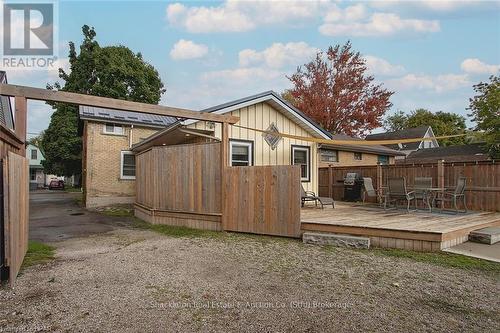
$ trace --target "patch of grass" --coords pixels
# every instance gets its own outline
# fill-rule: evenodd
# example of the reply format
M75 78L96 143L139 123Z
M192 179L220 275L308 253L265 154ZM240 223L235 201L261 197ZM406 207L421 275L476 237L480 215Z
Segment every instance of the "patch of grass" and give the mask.
M125 208L121 207L108 207L108 208L98 212L100 213L107 216L124 217L131 217L134 215L132 209Z
M77 187L67 186L69 187L65 187L64 191L67 192L82 192L82 188L81 187Z
M83 207L83 194L79 195L78 197L74 198L74 201L77 206L82 207Z
M31 266L48 262L54 259L54 253L55 247L36 241L29 241L28 246L28 250L23 262L22 266L25 268Z
M225 233L224 232L210 231L206 230L194 229L186 227L178 226L174 226L155 224L151 224L137 218L134 218L133 227L143 229L150 230L155 232L173 237L189 237L193 238L204 237L215 238L224 237Z
M498 274L500 274L500 263L493 262L485 260L462 255L443 252L420 252L398 249L374 249L370 251L376 254L392 257L411 259L420 262L429 263L445 267L449 267L470 270L476 270Z

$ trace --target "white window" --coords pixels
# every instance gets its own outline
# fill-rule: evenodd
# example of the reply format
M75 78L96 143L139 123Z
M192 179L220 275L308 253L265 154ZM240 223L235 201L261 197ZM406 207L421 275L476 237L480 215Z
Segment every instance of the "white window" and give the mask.
M121 179L135 179L135 156L132 152L128 151L122 151L121 154L121 173L120 175Z
M253 141L246 141L230 140L230 166L253 166Z
M122 126L110 123L106 123L104 126L104 132L105 134L109 134L122 135L123 133L123 128Z
M338 152L337 150L327 149L321 149L320 151L321 161L324 162L338 162Z
M310 171L311 167L310 164L310 148L306 146L296 146L292 145L291 150L292 148L292 165L299 165L301 168L301 182L310 182Z

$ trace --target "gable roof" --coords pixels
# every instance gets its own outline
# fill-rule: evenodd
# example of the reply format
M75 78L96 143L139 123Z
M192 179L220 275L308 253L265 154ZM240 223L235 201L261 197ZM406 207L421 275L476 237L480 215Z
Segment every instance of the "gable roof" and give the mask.
M2 95L1 97L0 95L0 122L3 126L12 130L14 129L14 121L12 108L11 104L10 97ZM7 79L6 72L4 71L0 71L0 83L3 83L8 84Z
M412 139L420 138L424 138L426 134L429 130L431 126L422 126L415 128L411 128L398 131L389 132L373 134L368 135L365 139L369 141L384 140ZM398 144L383 145L392 149L403 150L415 150L419 148L421 142L413 142L409 143L404 143L401 148Z
M391 156L405 156L406 154L382 145L359 145L337 144L322 144L319 148L329 148L347 151L355 152L370 153ZM338 140L361 141L365 141L362 139L342 134L336 134L332 136L332 140Z
M489 159L486 146L482 143L473 143L473 144L450 146L431 148L421 149L410 153L407 157L407 161L427 159L443 159L451 161L454 157L461 159L468 157L472 159L477 160Z
M307 131L314 136L327 139L331 139L331 134L302 112L296 108L274 91L266 91L261 93L228 102L201 110L203 112L207 112L219 114L223 114L251 105L263 102L268 103L276 109L280 111ZM184 122L187 125L197 122L197 120L188 120Z
M127 111L104 108L85 106L79 106L79 118L82 120L90 120L120 124L131 125L135 124L147 127L151 127L162 128L178 121L176 117L165 116L153 114Z

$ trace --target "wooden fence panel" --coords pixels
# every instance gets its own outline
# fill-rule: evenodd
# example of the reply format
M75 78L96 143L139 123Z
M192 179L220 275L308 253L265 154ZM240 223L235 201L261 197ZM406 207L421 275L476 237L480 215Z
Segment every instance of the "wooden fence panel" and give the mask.
M3 176L4 210L5 257L9 271L9 281L11 286L13 286L27 251L28 245L29 202L28 195L29 188L28 173L28 163L26 158L16 154L9 152L7 157L4 161Z
M222 205L221 192L220 147L220 143L206 143L159 147L155 147L136 156L136 202L151 209L164 211L207 214L220 214Z
M296 166L256 166L252 167L225 167L225 194L222 222L223 230L261 234L294 237L300 237L300 169Z
M439 163L407 164L385 165L380 168L382 175L382 186L386 186L388 178L399 177L405 177L409 187L413 186L415 177L431 177L433 180L433 186L436 187L440 186L438 177L442 174L444 181L444 186L448 188L454 188L458 178L462 176L467 177L466 195L467 207L472 210L491 211L500 211L500 164L495 161L479 161L481 162L444 163L440 173ZM378 186L378 181L377 166L368 166L364 167L340 167L320 168L319 173L319 192L320 196L328 196L338 200L342 200L343 194L343 186L342 182L347 172L357 172L366 177L371 177L375 188Z

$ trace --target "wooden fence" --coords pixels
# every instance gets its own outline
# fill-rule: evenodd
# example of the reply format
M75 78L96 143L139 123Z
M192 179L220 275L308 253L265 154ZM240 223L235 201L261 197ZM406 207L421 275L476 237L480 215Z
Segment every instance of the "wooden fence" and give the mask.
M224 206L222 220L224 230L260 234L294 237L300 237L300 169L296 166L258 166L254 167L225 167L225 191Z
M208 143L158 147L154 147L136 156L136 205L138 216L152 223L161 223L175 225L182 225L195 228L215 230L221 230L221 209L222 203L221 194L220 143Z
M386 186L388 178L397 177L405 177L409 186L413 185L415 177L432 177L434 186L451 188L455 186L458 178L462 176L467 177L466 196L467 205L470 210L493 211L500 211L500 164L496 161L480 161L476 162L450 163L445 162L416 164L403 164L376 166L344 167L337 167L319 168L319 195L332 197L336 200L343 200L343 179L348 172L358 172L364 177L371 177L375 188Z

